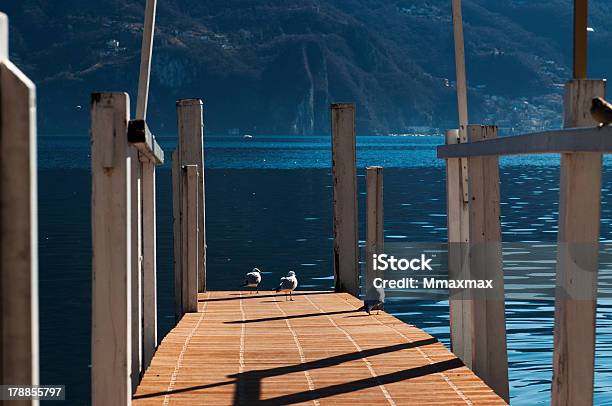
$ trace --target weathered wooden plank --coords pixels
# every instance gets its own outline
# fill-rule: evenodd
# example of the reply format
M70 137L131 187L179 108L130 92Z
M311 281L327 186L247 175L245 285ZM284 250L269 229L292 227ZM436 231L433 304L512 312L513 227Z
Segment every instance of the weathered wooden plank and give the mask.
M448 265L449 279L465 279L469 265L468 258L469 216L468 205L463 196L463 184L462 179L468 177L462 175L463 168L459 158L449 158L446 163L447 220L448 234ZM473 346L472 341L472 321L473 303L470 299L469 293L460 288L449 292L449 301L451 344L453 352L466 363L471 363ZM458 130L447 130L446 137L447 144L456 144L460 142Z
M198 215L198 193L199 189L198 185L199 177L197 165L186 165L182 167L182 194L182 219L181 223L182 233L182 262L183 266L182 273L182 305L184 313L191 312L197 312L198 274Z
M182 177L180 164L178 150L174 150L172 154L172 187L173 209L173 250L174 272L174 287L175 309L175 318L177 322L183 315L182 301L182 239L181 222L182 202L181 198L182 194Z
M144 25L142 42L138 89L136 115L136 119L144 120L146 119L148 99L151 63L153 47L153 41L155 28L156 6L157 0L146 0Z
M498 156L532 154L566 153L579 152L595 152L612 153L612 127L608 126L602 128L584 126L587 128L575 128L540 132L497 138L493 139L454 145L442 145L437 147L437 157L443 159L463 157L488 156Z
M367 300L369 290L374 289L372 284L374 279L381 276L382 272L375 272L373 268L373 255L384 253L384 216L383 193L383 168L379 166L366 167L366 184L367 188L366 203L366 254L365 258L366 266L366 274L363 292Z
M0 383L30 385L39 383L39 334L38 311L38 242L36 130L36 96L35 85L14 65L8 59L8 18L0 12L0 205L2 209L0 213ZM39 401L16 401L8 403L18 405L38 405Z
M143 257L143 369L147 368L157 347L157 302L156 265L156 173L155 164L149 161L142 163L142 207L143 227L142 231Z
M178 147L180 159L180 165L197 165L199 175L198 188L198 227L199 231L198 238L198 250L199 254L198 263L198 291L202 292L206 291L206 244L205 221L205 198L204 153L204 137L203 102L199 99L183 99L176 102L178 122L178 129L179 138Z
M492 280L493 289L472 289L471 295L473 301L471 327L472 339L472 361L465 363L504 400L509 401L504 287L501 240L499 172L498 157L470 157L467 161L469 197L468 209L469 221L469 279ZM497 137L497 126L468 125L468 140L472 142L484 139L491 139Z
M143 307L142 299L143 295L142 288L142 261L143 257L142 244L142 189L141 164L138 150L129 146L130 161L131 165L130 169L131 179L131 223L130 227L131 237L131 321L132 325L131 332L131 343L132 347L131 374L132 388L135 390L140 380L140 375L143 370L142 363L142 321Z
M552 404L556 406L572 406L592 405L593 399L596 302L599 246L602 153L570 153L561 155L561 168L555 314L555 321L552 396ZM605 80L573 80L566 84L564 104L564 127L574 127L594 125L588 111L593 97L605 97Z
M151 132L144 120L130 120L128 128L128 139L130 143L132 143L134 147L138 149L145 158L159 165L163 164L164 160L164 155L163 151L155 139L155 137Z
M117 405L129 405L131 401L131 311L131 182L129 145L127 139L127 124L129 116L129 96L124 93L94 93L92 97L91 117L92 121L91 135L92 183L92 273L92 404L96 406ZM112 167L108 168L103 160L106 155L104 149L111 146L114 150ZM108 121L109 113L113 120Z
M348 103L331 104L332 157L333 195L333 225L334 247L334 267L335 287L337 292L347 292L357 296L359 292L358 251L357 193L356 180L356 155L355 110L354 104Z

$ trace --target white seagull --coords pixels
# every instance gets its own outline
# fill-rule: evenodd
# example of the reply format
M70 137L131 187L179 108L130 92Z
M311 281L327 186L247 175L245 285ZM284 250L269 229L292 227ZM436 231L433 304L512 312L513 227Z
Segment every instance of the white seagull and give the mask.
M276 292L284 292L286 296L287 301L287 293L289 293L289 297L292 302L293 300L291 292L296 289L298 285L298 281L296 275L294 271L289 271L286 277L281 277L280 281L280 285L276 288Z
M244 284L243 283L242 287L254 288L257 288L257 292L255 293L259 293L258 287L261 281L262 277L261 272L258 268L254 268L251 272L247 273L245 277Z

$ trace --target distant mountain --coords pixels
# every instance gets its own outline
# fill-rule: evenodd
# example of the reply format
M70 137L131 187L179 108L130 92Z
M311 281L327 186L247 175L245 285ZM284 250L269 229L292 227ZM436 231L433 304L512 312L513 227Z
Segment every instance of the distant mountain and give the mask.
M359 134L376 134L407 131L416 126L448 127L456 125L453 47L449 0L159 0L149 112L152 127L161 135L175 132L175 99L197 97L204 98L207 132L224 133L236 128L240 132L275 134L316 134L329 132L329 103L337 101L356 101ZM11 57L38 85L40 132L86 132L89 124L89 95L92 91L125 90L135 101L144 5L144 0L22 0L0 4L0 9L9 15L11 26ZM534 128L560 125L562 83L570 77L572 0L537 2L527 0L463 0L471 122L492 122L507 128ZM605 77L612 73L612 53L608 52L612 38L611 3L604 0L591 0L590 62L592 77Z

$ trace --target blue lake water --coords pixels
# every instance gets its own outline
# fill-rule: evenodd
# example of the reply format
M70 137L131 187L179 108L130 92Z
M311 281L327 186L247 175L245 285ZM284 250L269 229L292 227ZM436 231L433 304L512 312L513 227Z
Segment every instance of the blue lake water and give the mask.
M281 275L291 268L297 271L301 289L328 289L332 287L331 167L330 139L326 137L258 137L248 140L237 137L207 137L205 147L208 284L211 289L236 289L246 271L256 266L264 269L264 288L273 288ZM41 136L39 143L41 381L45 384L67 384L67 404L89 405L90 355L91 269L89 142L87 137ZM360 225L360 240L364 238L365 166L384 165L385 238L389 242L443 242L446 238L444 162L435 158L435 146L443 142L443 137L359 137L357 148ZM555 242L558 201L558 156L534 156L501 159L502 229L504 241ZM553 321L554 303L551 297L512 298L506 302L510 379L512 404L521 405L549 404L552 372ZM157 196L158 252L158 308L160 335L165 334L173 324L172 228L170 171L168 161L158 172ZM612 404L612 300L603 298L598 301L595 394L595 404ZM403 320L421 327L447 344L449 340L447 301L411 301L398 299L387 302L387 310ZM612 161L606 158L603 180L601 236L604 241L612 240ZM168 158L175 143L173 137L160 137L160 142ZM550 264L537 271L554 270L554 264Z

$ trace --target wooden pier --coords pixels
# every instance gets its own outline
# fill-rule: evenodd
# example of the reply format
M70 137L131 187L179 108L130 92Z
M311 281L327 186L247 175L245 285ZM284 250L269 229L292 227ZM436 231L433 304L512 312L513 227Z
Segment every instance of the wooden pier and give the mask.
M420 329L407 324L384 312L370 315L358 310L362 302L349 294L328 292L295 292L293 302L284 300L284 296L262 291L257 295L250 292L217 292L199 293L198 313L187 313L161 343L133 398L134 405L287 405L291 404L338 405L501 405L507 404L437 340Z
M561 158L553 365L552 402L555 406L589 406L593 404L599 238L600 234L602 155L612 153L612 128L601 128L588 114L592 99L606 95L606 81L587 79L587 0L574 0L574 76L565 86L563 129L498 138L496 126L468 122L467 88L460 0L452 0L456 62L459 126L447 132L447 144L437 148L438 158L446 160L449 275L454 280L476 275L494 280L497 290L483 293L449 292L451 351L425 332L386 313L368 315L358 310L363 303L357 297L369 288L359 273L355 104L338 102L331 105L334 292L295 292L293 302L276 293L207 292L206 241L203 102L198 98L177 101L178 147L172 155L176 325L158 346L157 322L155 166L164 163L164 154L147 124L147 105L157 0L146 0L136 115L131 117L129 96L123 92L91 94L92 336L91 404L95 406L143 404L232 405L344 404L357 405L494 405L509 402L498 157L519 154L557 153ZM36 100L34 84L8 59L8 19L0 12L0 314L0 383L14 385L39 384L37 179L36 162ZM381 252L384 245L382 167L367 169L367 254ZM33 398L17 404L38 405L38 399Z

